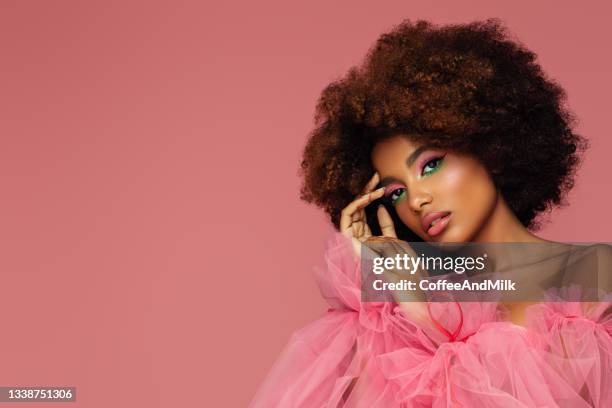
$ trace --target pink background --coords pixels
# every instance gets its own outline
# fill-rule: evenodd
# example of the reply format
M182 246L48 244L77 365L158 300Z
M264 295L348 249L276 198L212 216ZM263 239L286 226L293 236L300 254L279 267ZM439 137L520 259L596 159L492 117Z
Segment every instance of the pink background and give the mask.
M611 60L608 42L612 35L609 6L591 1L582 6L570 2L415 1L391 2L319 1L163 2L89 1L5 1L0 2L0 100L1 270L0 301L2 319L0 385L76 385L78 407L245 406L291 333L325 311L310 271L321 262L323 243L330 230L322 211L299 202L297 170L302 146L311 127L315 100L324 86L359 61L377 36L405 18L427 18L439 23L465 22L494 15L505 20L512 31L539 55L544 69L568 90L570 106L581 120L579 129L593 143L567 208L552 214L552 221L540 235L563 241L610 241L609 156L612 146L608 131Z

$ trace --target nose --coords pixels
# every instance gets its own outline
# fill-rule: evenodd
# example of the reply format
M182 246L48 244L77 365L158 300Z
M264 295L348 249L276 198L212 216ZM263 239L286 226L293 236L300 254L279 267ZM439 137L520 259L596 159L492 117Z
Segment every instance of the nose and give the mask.
M409 202L410 206L413 211L418 212L422 211L423 207L428 204L432 202L432 195L428 191L421 189L417 188L409 189L410 193Z

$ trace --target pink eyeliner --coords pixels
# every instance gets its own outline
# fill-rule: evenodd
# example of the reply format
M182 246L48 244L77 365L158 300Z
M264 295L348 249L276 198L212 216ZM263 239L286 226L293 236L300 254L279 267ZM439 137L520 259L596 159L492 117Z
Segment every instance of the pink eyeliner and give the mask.
M391 193L399 188L404 188L404 186L398 183L394 183L385 187L385 191L384 193L385 197L388 197Z

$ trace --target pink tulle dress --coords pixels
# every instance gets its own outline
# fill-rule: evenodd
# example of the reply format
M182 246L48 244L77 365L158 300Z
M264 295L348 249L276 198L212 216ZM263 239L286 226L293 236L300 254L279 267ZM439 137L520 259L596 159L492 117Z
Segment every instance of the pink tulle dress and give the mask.
M326 251L326 267L316 272L322 294L331 306L324 316L294 333L251 402L250 407L479 407L612 407L612 301L589 303L551 301L532 305L526 310L525 327L504 320L504 312L496 302L431 302L428 309L433 323L427 327L411 322L398 304L361 302L359 262L355 259L350 242L337 232L328 243Z

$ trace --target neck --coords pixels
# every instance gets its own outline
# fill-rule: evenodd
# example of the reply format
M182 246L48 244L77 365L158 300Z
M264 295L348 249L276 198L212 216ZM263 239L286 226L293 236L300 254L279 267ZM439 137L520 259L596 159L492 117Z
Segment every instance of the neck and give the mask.
M480 243L489 242L543 242L547 241L533 234L521 223L507 204L503 197L498 192L496 203L489 218L478 233L474 237L471 241Z

